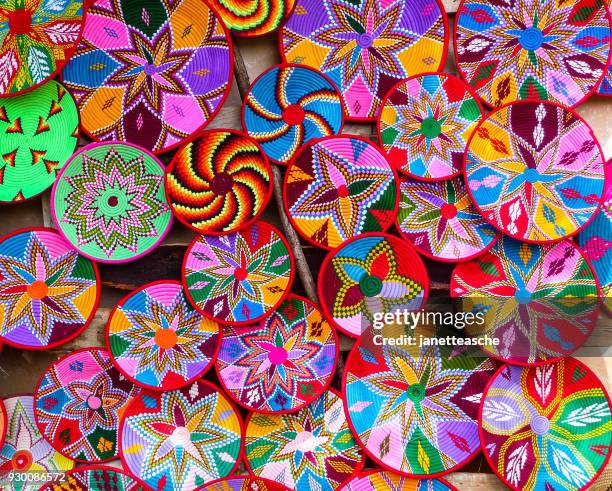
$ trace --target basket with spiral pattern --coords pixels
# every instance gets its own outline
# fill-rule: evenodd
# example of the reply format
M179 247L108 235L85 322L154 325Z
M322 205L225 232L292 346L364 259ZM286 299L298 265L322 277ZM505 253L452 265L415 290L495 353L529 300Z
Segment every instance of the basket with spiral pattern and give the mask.
M276 30L290 13L296 1L294 0L208 0L212 7L220 16L223 20L226 26L236 35L244 37L254 37L264 35Z
M264 479L258 477L238 476L223 478L207 484L197 489L196 491L288 491L290 489L272 480Z
M420 479L404 476L386 471L381 471L374 470L356 474L352 479L344 484L338 491L438 491L457 491L455 487L443 479Z

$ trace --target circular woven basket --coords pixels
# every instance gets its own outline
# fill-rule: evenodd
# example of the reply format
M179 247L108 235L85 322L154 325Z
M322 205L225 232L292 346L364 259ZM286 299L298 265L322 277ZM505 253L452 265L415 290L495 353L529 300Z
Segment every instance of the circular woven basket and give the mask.
M300 150L286 172L283 188L283 198L288 217L298 232L308 241L319 247L333 249L352 237L369 232L383 232L390 227L396 215L398 200L397 174L378 147L361 137L350 135L338 135L311 142Z
M591 484L590 491L609 491L612 486L612 469L608 462L608 464L604 470L595 481Z
M296 411L309 404L323 393L332 380L337 363L339 348L337 336L334 329L330 326L317 306L305 298L290 295L271 315L248 327L228 327L224 329L222 342L215 364L219 380L228 395L243 407L261 413L283 413Z
M52 80L28 93L0 100L0 154L5 162L0 172L0 202L8 203L19 202L35 197L51 187L58 173L75 150L78 139L78 128L79 118L75 102L62 85Z
M577 237L577 242L590 262L595 272L601 287L604 304L604 306L609 313L612 313L612 181L605 184L603 205L598 211L592 222L584 229L580 233ZM612 161L608 161L607 166L608 170L612 168Z
M462 76L488 105L496 107L521 99L548 100L572 107L578 105L597 89L607 69L610 50L610 22L605 2L593 2L586 4L578 0L572 0L558 4L551 2L531 2L527 0L518 0L514 2L497 2L493 0L463 0L458 8L454 37L455 57L458 69Z
M82 255L103 263L120 263L133 261L152 251L163 239L170 229L172 222L172 217L164 191L164 168L158 160L144 149L129 144L113 142L87 145L74 155L65 166L54 185L51 197L52 216L59 231Z
M372 470L372 471L357 473L353 478L338 489L338 491L458 491L455 487L443 479L416 479L385 471Z
M340 395L334 390L329 389L309 405L295 413L280 415L270 415L255 413L250 413L247 419L245 445L245 461L247 468L257 476L275 480L291 489L320 489L324 491L333 491L356 472L360 471L364 464L362 452L352 436L344 414L344 404Z
M92 139L102 141L117 140L130 142L157 153L167 151L181 144L184 139L206 126L219 111L230 91L233 74L233 50L229 34L219 16L202 0L173 0L117 2L98 0L88 9L84 37L75 55L63 70L63 81L78 101L82 128Z
M56 76L74 52L81 38L84 25L84 6L81 0L56 2L48 1L25 2L21 1L4 2L0 14L0 65L2 69L0 76L0 97L13 95L31 90Z
M267 34L276 30L290 13L296 0L209 0L212 7L223 20L225 24L235 35L243 37L254 37Z
M478 435L478 405L482 391L496 368L491 360L470 354L459 346L442 347L425 345L412 351L405 346L384 344L373 350L359 341L350 352L343 377L343 391L345 395L348 420L353 433L368 456L383 468L406 475L434 477L456 470L470 461L480 450Z
M7 420L7 412L4 404L2 399L0 399L0 449L3 446L7 432L8 421Z
M35 421L41 433L53 446L58 452L75 461L85 463L105 462L116 459L118 455L118 435L120 418L131 399L140 392L140 389L124 378L113 365L105 348L85 348L73 352L50 364L40 378L34 396Z
M187 296L196 309L209 318L228 325L247 325L258 321L276 309L288 295L293 282L295 266L292 252L285 238L277 229L265 222L259 221L244 230L223 236L197 236L187 249L182 266L182 279Z
M272 480L245 476L235 476L233 477L223 478L207 484L197 489L196 491L288 491L290 489Z
M284 64L272 67L263 73L254 81L244 99L242 115L243 126L248 134L259 142L269 158L279 164L287 164L298 152L302 146L312 140L341 133L344 121L340 91L332 81L316 69L300 65Z
M18 230L0 239L0 341L20 349L41 350L56 347L78 336L90 323L98 306L100 291L99 275L95 263L79 255L55 230L48 228L31 228Z
M188 491L233 473L238 466L241 454L243 424L239 415L227 398L210 383L200 380L183 389L159 393L145 391L128 406L121 424L121 460L127 469L153 489L161 491Z
M461 173L464 163L463 155L470 135L483 116L483 110L474 91L460 79L451 75L430 73L415 76L400 82L391 89L384 100L377 122L378 138L391 163L397 169L417 179L432 180L442 180L457 176Z
M465 261L481 254L494 245L500 234L474 208L462 178L451 179L439 182L423 182L408 178L400 178L400 201L396 224L401 235L412 243L420 253L434 260L449 262Z
M202 133L176 153L166 172L166 195L175 216L184 224L197 232L210 235L225 234L244 228L254 222L267 206L272 194L272 173L270 165L261 148L256 141L246 135L234 130L211 130Z
M577 113L549 101L514 103L494 111L485 118L473 133L466 150L465 176L468 188L477 208L490 223L504 233L525 242L549 242L572 236L585 227L594 216L602 199L605 177L605 170L602 150L591 128Z
M91 466L81 466L65 474L64 479L60 484L56 483L51 483L45 484L37 491L57 491L61 490L82 491L151 491L143 482L119 468L100 465Z
M395 83L412 75L439 70L444 66L448 48L448 22L442 2L435 0L415 0L409 4L401 0L391 0L383 3L366 0L347 2L343 0L297 0L294 10L282 29L280 37L281 53L284 61L303 64L319 69L336 83L342 93L346 116L352 121L372 121L378 116L384 96Z
M565 489L581 490L592 489L590 485L604 469L612 451L612 428L610 399L603 384L587 366L571 357L554 363L536 367L502 366L491 379L483 393L479 414L480 436L485 456L492 469L509 488L518 491L531 491L557 488L562 485Z
M33 405L35 398L31 395L20 395L5 399L4 403L7 414L8 422L6 437L4 444L0 449L0 473L7 475L11 473L61 473L71 470L75 465L74 461L67 458L59 453L43 438L35 424ZM6 489L20 491L30 489L26 483L15 481Z
M544 245L527 244L503 236L487 253L469 262L460 264L453 270L450 286L451 298L461 299L463 311L483 314L483 322L466 325L466 333L474 337L498 339L499 345L484 345L483 349L489 354L512 364L534 364L553 361L572 353L585 342L596 324L599 313L599 285L589 262L574 243L566 240L556 244Z
M120 372L135 383L149 390L173 390L190 384L202 376L211 367L219 346L219 325L199 314L188 301L180 281L159 281L145 285L123 298L111 313L106 330L107 344L112 361Z
M347 335L356 338L372 326L374 315L420 309L425 304L429 290L429 277L422 260L415 250L408 242L391 235L371 233L355 237L329 253L322 264L318 278L318 291L322 309L335 326Z

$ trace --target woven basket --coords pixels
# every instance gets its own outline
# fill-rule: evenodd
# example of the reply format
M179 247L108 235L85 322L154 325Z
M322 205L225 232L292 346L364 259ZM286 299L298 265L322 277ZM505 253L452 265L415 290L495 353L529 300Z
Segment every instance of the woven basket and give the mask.
M4 444L5 438L6 436L8 423L7 418L7 412L4 404L1 398L0 400L0 449Z
M63 71L63 81L78 101L82 128L92 139L101 141L118 140L133 143L156 153L168 151L179 145L189 136L205 127L219 111L230 91L233 74L233 53L231 39L222 21L206 2L199 0L162 0L155 2L138 1L109 3L104 0L99 0L92 4L87 13L84 37L75 54Z
M422 260L414 249L408 242L391 235L371 233L355 237L329 253L322 264L318 278L318 289L321 305L328 319L346 335L356 338L373 326L374 315L420 309L425 304L429 290L429 277Z
M572 358L567 358L556 363L535 367L502 366L491 379L483 394L479 416L480 436L486 459L493 470L504 483L513 490L529 491L549 489L560 486L570 489L581 490L592 489L590 485L604 469L612 450L612 428L610 399L603 384L592 371L580 362Z
M281 484L271 480L259 478L243 476L235 476L233 477L223 478L207 484L197 489L196 491L289 491L289 489Z
M211 130L202 133L176 153L166 172L166 194L174 215L184 224L197 232L212 235L227 234L246 227L254 222L267 206L272 194L272 173L270 165L258 143L248 136L233 130Z
M348 3L343 0L297 0L295 8L281 31L280 46L283 61L303 64L319 69L334 81L342 92L346 116L352 121L373 121L378 115L384 96L395 83L414 74L439 70L444 66L448 48L448 22L443 5L437 0L417 0L407 3L402 0L392 0L382 3L373 2L369 0L358 0Z
M499 345L484 345L483 349L489 354L509 363L530 364L554 361L575 351L587 340L597 322L599 311L599 285L589 262L574 243L566 240L556 244L542 245L522 243L502 235L499 241L485 254L469 262L460 264L453 270L450 286L451 298L461 299L461 311L483 314L483 321L466 324L466 332L473 337L499 339Z
M386 471L381 471L373 470L356 474L353 478L338 489L338 491L407 491L411 490L416 491L457 491L455 487L443 479L417 479L403 476Z
M197 381L190 386L179 390L159 393L145 391L128 406L121 424L121 458L124 465L132 474L142 479L149 487L162 491L187 491L233 473L238 465L241 453L243 431L241 418L226 397L209 382ZM163 455L158 454L161 447Z
M42 486L38 491L56 491L67 488L73 491L107 491L111 490L132 491L149 491L149 489L143 482L119 468L100 465L92 465L90 466L81 466L71 471L66 473L63 483L59 485L56 483L49 483Z
M247 419L245 446L245 462L249 471L260 477L272 478L291 489L335 489L363 467L364 461L361 450L352 436L344 414L344 403L340 395L334 390L330 389L309 405L295 413L280 415L271 415L251 413Z
M47 228L31 228L18 230L0 239L0 290L4 291L1 302L0 327L0 339L7 344L21 349L34 350L50 349L65 343L78 336L90 323L99 304L100 284L97 267L93 262L80 256L55 230Z
M290 13L295 3L295 0L250 0L246 1L226 0L209 0L211 7L216 11L233 34L243 37L254 37L268 34L276 30Z
M3 157L5 165L0 171L0 202L9 203L20 202L37 196L53 185L57 175L77 146L79 118L75 102L62 85L54 81L50 81L28 93L0 100L0 153Z
M45 440L36 427L33 406L35 398L31 395L20 395L4 399L4 405L7 413L8 423L5 442L0 449L0 469L4 472L24 473L33 471L43 473L49 472L54 473L63 473L72 469L75 465L74 461L65 457L53 449L49 443ZM19 487L14 488L12 487L8 489L23 489Z
M454 37L455 57L458 69L462 76L488 105L496 107L518 100L527 99L548 100L572 107L578 105L597 89L606 71L610 47L610 24L605 2L584 3L579 0L573 0L557 4L553 2L531 2L527 0L518 0L514 2L496 2L492 0L463 0L458 8Z
M360 136L339 135L311 142L300 150L286 172L283 190L283 198L287 214L294 227L305 239L319 247L333 249L352 237L369 232L383 232L390 227L396 215L398 199L398 186L396 173L378 147Z
M220 383L230 397L243 407L261 413L283 413L296 411L307 405L320 396L330 383L335 371L339 349L337 336L334 329L330 326L317 306L305 298L291 295L270 315L257 323L246 327L226 327L215 365Z
M295 156L302 146L312 140L341 133L344 121L341 96L335 84L318 70L301 65L284 64L272 67L263 73L254 81L244 99L242 115L243 126L248 134L258 141L269 158L279 164L287 164Z
M100 262L115 263L134 261L152 251L163 239L170 229L172 222L172 217L164 191L164 168L158 160L144 149L129 144L113 142L88 145L75 154L65 166L54 185L51 198L52 215L58 231L83 255Z
M472 135L466 150L465 176L468 188L477 208L490 223L504 233L525 242L552 242L574 235L594 217L602 197L605 177L603 152L591 128L577 113L553 103L543 101L514 103L490 113L480 124Z
M107 344L112 361L122 374L135 383L147 389L165 391L187 386L202 376L211 367L219 345L219 326L214 322L201 316L188 302L180 282L167 280L147 284L123 298L110 314L106 331Z
M182 272L183 285L188 298L194 307L206 317L227 325L246 325L259 321L278 307L288 295L293 282L295 266L292 252L285 238L277 229L265 222L258 221L244 230L223 236L197 236L188 248L183 261Z

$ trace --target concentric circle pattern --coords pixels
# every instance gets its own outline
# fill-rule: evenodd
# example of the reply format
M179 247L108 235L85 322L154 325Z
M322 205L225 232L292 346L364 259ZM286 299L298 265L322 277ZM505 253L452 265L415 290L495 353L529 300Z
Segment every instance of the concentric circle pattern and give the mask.
M36 389L34 407L36 423L43 436L62 454L80 462L110 461L118 456L118 441L119 420L131 398L141 391L122 376L112 364L106 349L98 348L86 348L72 353L51 364L43 374Z
M128 406L121 426L121 458L127 469L153 489L160 491L187 491L228 475L234 471L238 464L242 437L242 423L238 414L223 394L208 382L198 381L183 389L161 393L144 392Z
M470 135L482 117L482 109L471 89L462 81L454 76L443 74L427 74L415 76L396 85L385 98L378 121L379 139L392 164L399 170L419 179L438 180L459 176L463 167L463 157L466 145Z
M288 488L276 482L271 480L252 477L240 476L235 476L221 479L211 483L207 484L202 487L197 489L196 491L288 491Z
M85 466L73 470L67 473L63 477L63 481L45 484L38 491L147 491L150 489L140 481L124 471L115 467L103 466Z
M220 234L235 231L252 223L263 211L271 196L272 190L272 175L270 165L258 144L251 138L236 131L222 130L211 130L200 134L176 153L166 173L166 193L174 215L183 223L198 232L206 234Z
M77 100L83 129L97 141L128 141L155 152L166 151L179 144L187 137L208 124L220 108L229 92L233 69L233 54L231 41L223 23L206 2L199 0L141 0L137 1L117 0L98 0L88 9L83 39L73 57L63 71L63 81Z
M301 297L290 295L275 311L258 323L247 327L225 327L216 366L220 381L230 396L241 405L258 412L285 412L294 411L308 404L321 395L333 376L338 354L338 341L335 332L316 305Z
M268 34L278 28L291 11L295 3L295 0L211 0L210 4L220 16L231 31L239 36L252 37Z
M504 236L487 252L474 260L458 265L454 270L451 278L450 291L451 297L461 299L464 311L480 312L484 314L484 322L466 326L466 332L472 336L498 338L500 344L483 346L488 353L511 363L534 363L554 360L572 353L584 343L595 326L599 312L598 285L593 271L584 256L575 244L567 240L551 245L526 244Z
M4 164L0 170L0 203L10 203L29 199L42 193L52 185L61 169L72 154L77 145L79 118L75 102L62 85L54 81L49 82L26 94L0 99L0 154Z
M415 310L423 306L428 296L429 284L429 277L421 258L410 244L403 240L387 234L369 234L352 239L328 254L321 268L318 280L319 297L323 308L330 320L348 336L358 337L372 326L375 314Z
M340 93L330 79L313 68L297 65L278 65L263 73L252 85L245 99L243 110L243 124L246 132L258 141L269 158L281 164L287 164L304 144L312 140L340 133L343 125L343 111Z
M423 346L412 351L407 347L387 345L370 347L360 342L351 351L345 368L344 387L349 421L360 444L374 461L385 469L417 476L427 476L447 473L464 465L481 449L478 434L478 406L483 389L496 368L491 360L468 353L460 347Z
M343 400L336 392L328 390L308 406L295 413L280 415L269 415L257 413L251 413L247 421L245 454L247 467L257 476L274 480L292 489L319 489L323 491L332 491L337 488L363 466L363 459L361 450L353 438L345 417Z
M186 252L182 273L187 295L193 304L201 313L210 318L226 324L248 324L258 321L277 307L289 293L294 274L294 262L292 253L284 237L272 226L265 222L258 222L242 231L222 236L202 236L196 237Z
M448 46L447 20L441 3L436 0L417 0L407 3L403 0L392 0L381 2L374 0L297 0L295 8L281 32L281 53L286 61L310 66L319 69L333 80L342 92L346 115L353 120L372 120L378 116L384 96L395 83L411 75L439 70L444 64Z
M82 35L84 20L84 6L81 0L64 0L58 1L40 0L3 2L0 11L0 84L0 97L24 92L36 87L55 76L65 64L76 48Z
M577 490L593 489L589 485L603 469L612 449L612 426L610 401L603 384L591 370L573 358L567 358L556 363L535 367L503 366L493 377L483 395L480 418L480 432L485 456L492 468L507 486L514 490L526 491L562 488Z
M299 233L315 245L330 249L338 246L345 241L362 233L384 231L393 223L397 206L398 185L395 172L377 146L356 136L333 136L310 144L302 148L287 171L284 184L285 207L290 219Z
M83 148L67 163L54 186L51 201L54 221L61 234L82 254L100 262L125 262L134 260L153 250L162 240L170 228L172 217L164 191L164 170L161 163L152 155L139 147L122 143L107 143L103 144L91 144Z
M8 344L23 349L43 349L61 344L77 336L90 322L97 308L100 289L97 269L94 263L80 256L52 229L22 229L0 239L0 338Z
M475 209L462 179L458 178L439 182L423 182L408 178L400 178L400 202L397 220L400 233L416 247L418 251L428 257L443 261L463 261L480 254L494 244L499 234Z
M7 398L3 401L7 412L8 424L5 443L0 449L0 472L4 475L11 473L26 473L67 472L75 466L74 461L63 456L59 453L43 438L35 424L33 407L34 399L32 395L24 395ZM27 491L31 488L28 482L15 481L8 484L7 491Z
M530 242L551 242L573 235L585 226L595 215L603 194L605 175L604 163L601 148L591 129L575 112L545 101L514 103L492 112L475 130L467 148L465 174L469 189L477 207L486 219L501 231L515 238Z
M400 475L385 471L371 471L357 474L349 481L342 486L338 491L442 491L457 491L454 487L444 480L440 479L419 479Z
M572 0L565 2L533 2L526 0L500 2L493 0L463 0L458 10L457 25L455 32L455 48L458 67L464 78L490 106L498 106L521 99L537 99L554 101L567 106L576 106L593 92L599 85L606 71L610 47L610 25L605 1Z
M219 324L204 317L196 311L186 298L181 283L172 281L161 281L146 285L122 299L110 316L108 323L107 337L109 350L113 362L124 375L139 385L152 390L171 390L185 386L202 376L212 365L219 341Z

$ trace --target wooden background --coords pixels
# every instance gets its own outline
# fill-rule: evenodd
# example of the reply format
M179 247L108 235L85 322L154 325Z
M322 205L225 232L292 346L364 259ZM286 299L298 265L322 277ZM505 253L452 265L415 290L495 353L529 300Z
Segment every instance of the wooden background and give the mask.
M105 324L110 311L120 298L139 286L154 280L180 278L180 263L186 247L194 236L193 232L176 222L163 244L147 256L135 262L122 265L100 265L100 273L103 286L100 305L93 322L82 335L72 342L51 351L35 352L4 347L0 353L0 397L6 397L12 394L33 392L40 374L51 361L77 348L103 345ZM276 34L260 38L235 40L236 65L235 78L231 93L222 109L209 127L242 129L240 118L241 108L241 97L251 81L269 67L280 62ZM309 296L316 301L316 275L325 253L304 242L299 245L299 240L284 218L279 202L280 180L276 180L275 196L262 218L283 230L293 244L299 263L301 255L302 268L293 289L295 293ZM49 210L49 193L21 205L5 206L0 209L0 236L23 227L52 226ZM612 385L612 360L609 356L612 352L609 348L612 331L612 320L604 318L589 340L577 355L601 377L610 392ZM578 112L591 124L603 147L606 159L612 158L612 98L593 97L578 108ZM461 471L450 474L446 478L461 490L479 489L483 491L506 489L489 468L483 457L480 455ZM442 295L447 291L452 265L426 261L432 281L432 291ZM344 128L345 134L359 134L373 139L375 131L373 125L347 123ZM451 27L458 2L451 0L443 0L445 7L449 14ZM351 339L341 336L341 351L344 360L352 344ZM451 48L445 69L446 73L457 73ZM282 176L282 169L276 169L276 177ZM344 363L341 359L338 367L341 374ZM609 473L605 485L612 486ZM173 154L161 157L166 163ZM332 385L339 387L337 375ZM214 381L214 373L206 376ZM83 138L81 144L89 143Z

